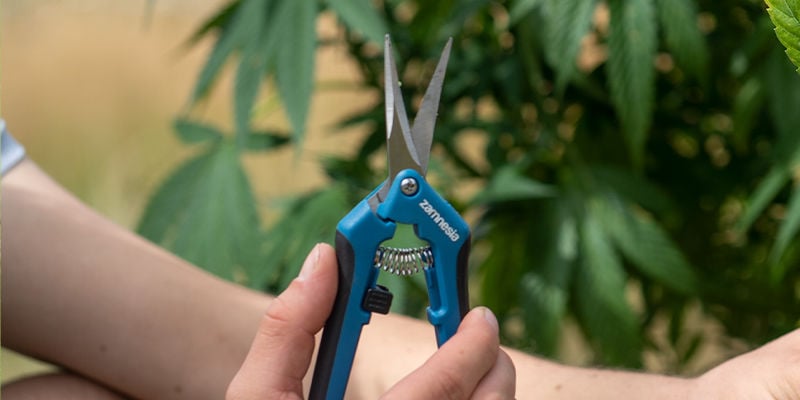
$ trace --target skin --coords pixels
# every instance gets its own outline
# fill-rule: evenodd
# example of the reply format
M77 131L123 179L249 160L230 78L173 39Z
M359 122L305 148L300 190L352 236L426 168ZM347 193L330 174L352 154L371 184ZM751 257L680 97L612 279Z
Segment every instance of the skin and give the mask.
M276 389L288 398L300 398L298 380L308 366L311 334L320 328L325 302L336 284L330 279L336 262L329 246L317 246L318 261L310 276L297 279L278 301L211 276L93 212L47 177L32 161L25 160L2 179L2 345L61 366L67 371L23 380L2 387L3 399L48 398L98 398L217 399ZM733 359L693 379L639 373L565 366L508 349L498 350L494 328L483 308L471 311L457 335L481 345L451 345L436 351L432 329L428 323L399 316L374 316L361 337L348 390L348 399L390 398L455 392L463 398L511 398L506 391L513 375L504 354L509 356L516 368L515 397L522 399L800 399L800 333L794 332L742 356ZM264 352L282 342L286 369L267 385L259 371L276 366ZM316 316L308 325L297 325L297 314ZM283 323L291 334L275 333Z

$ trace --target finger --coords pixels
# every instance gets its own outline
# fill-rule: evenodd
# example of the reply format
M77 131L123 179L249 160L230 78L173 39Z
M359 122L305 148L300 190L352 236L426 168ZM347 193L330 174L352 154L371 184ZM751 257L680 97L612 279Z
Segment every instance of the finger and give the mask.
M496 362L499 349L498 327L496 318L487 308L478 307L466 315L456 334L447 341L427 362L393 387L383 398L388 399L397 398L430 399L468 399L478 383L490 370Z
M252 399L277 398L282 396L302 398L303 387L302 381L309 367L315 344L314 336L323 326L330 313L336 292L337 280L336 259L333 249L326 245L317 245L311 252L305 262L298 277L294 279L288 288L271 302L263 318L245 361L228 389L228 399Z
M478 384L471 397L472 399L488 400L511 399L515 398L516 377L516 373L514 365L510 357L504 351L499 350L495 364L489 372Z

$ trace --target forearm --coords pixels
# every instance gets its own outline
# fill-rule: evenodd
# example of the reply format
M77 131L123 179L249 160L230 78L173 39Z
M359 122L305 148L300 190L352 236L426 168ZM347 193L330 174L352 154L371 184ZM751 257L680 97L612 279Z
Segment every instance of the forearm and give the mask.
M2 186L2 254L3 258L2 301L2 336L4 345L72 369L138 398L168 398L219 399L244 358L269 298L220 280L201 271L94 213L53 183L30 162L25 161L3 178Z
M679 400L691 399L691 389L694 384L693 380L668 376L616 370L566 366L514 352L509 352L517 367L517 383L518 393L526 393L525 398L548 399L565 399L620 400L624 399Z
M517 374L517 398L546 400L567 399L617 400L634 399L668 400L673 399L689 400L695 380L659 375L603 369L566 366L511 349L503 349L513 358ZM422 321L396 316L382 316L374 315L370 324L366 326L362 335L351 382L361 390L362 398L378 398L381 389L385 389L422 363L435 349L434 332L432 326Z

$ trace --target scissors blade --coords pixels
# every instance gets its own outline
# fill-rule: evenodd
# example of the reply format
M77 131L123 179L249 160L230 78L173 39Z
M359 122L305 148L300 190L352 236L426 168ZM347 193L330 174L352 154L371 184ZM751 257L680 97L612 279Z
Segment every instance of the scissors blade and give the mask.
M451 37L446 44L436 68L427 88L419 109L414 121L411 132L418 157L420 167L421 167L423 177L427 170L436 119L438 114L439 103L452 43Z
M392 54L392 47L388 34L385 39L385 60L384 64L385 72L385 98L388 164L389 174L387 186L391 186L392 178L405 169L412 169L424 175L424 171L420 162L415 143L413 139L400 88L396 66Z

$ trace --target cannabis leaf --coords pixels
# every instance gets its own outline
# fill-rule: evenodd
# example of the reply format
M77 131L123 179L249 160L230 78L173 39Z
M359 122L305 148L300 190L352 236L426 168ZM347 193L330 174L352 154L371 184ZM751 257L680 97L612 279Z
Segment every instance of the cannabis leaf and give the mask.
M656 3L661 27L664 33L664 39L670 51L687 72L698 78L704 78L708 65L708 52L701 32L696 22L697 18L697 6L693 0L658 0Z
M550 2L547 33L548 41L547 55L549 60L556 70L556 88L559 93L563 93L566 85L577 71L576 62L582 40L591 27L592 17L597 3L593 0L558 0Z
M786 53L795 66L798 66L797 70L800 74L800 0L766 0L768 7L768 12L772 21L776 26L775 31L777 36L780 41L786 48Z
M611 97L621 123L628 144L630 156L634 166L638 168L642 166L644 157L644 148L652 118L655 80L654 70L652 64L657 48L656 17L653 4L647 0L616 0L609 3L611 25L608 41L609 45L608 76Z

